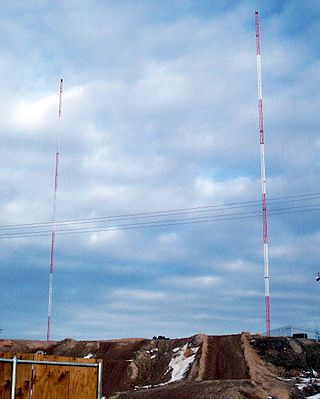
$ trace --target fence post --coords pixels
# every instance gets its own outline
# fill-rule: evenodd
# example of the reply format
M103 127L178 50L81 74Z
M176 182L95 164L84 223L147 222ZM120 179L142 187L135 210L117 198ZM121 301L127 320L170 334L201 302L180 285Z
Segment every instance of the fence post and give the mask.
M101 399L102 395L102 363L99 359L98 363L97 384L97 399Z
M16 355L13 356L12 369L11 386L11 399L15 399L16 381L16 375L17 359Z

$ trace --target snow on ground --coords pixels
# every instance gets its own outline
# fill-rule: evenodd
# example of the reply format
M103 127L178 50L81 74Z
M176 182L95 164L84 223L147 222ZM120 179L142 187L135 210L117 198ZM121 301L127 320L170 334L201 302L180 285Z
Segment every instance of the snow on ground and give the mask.
M295 384L298 388L299 389L301 390L309 385L310 385L310 378L300 377L298 378L298 382L295 382Z
M294 378L285 379L285 381L293 381L298 388L300 390L306 392L314 390L320 390L320 382L318 378L314 378L314 377L310 378L310 374L309 372ZM318 393L313 395L307 396L305 396L305 399L320 399L320 393ZM317 374L314 370L312 375L317 376Z
M173 349L172 352L174 353L172 358L168 366L168 368L165 374L171 372L171 378L169 381L156 385L136 386L135 389L148 389L152 387L157 387L169 384L169 383L182 380L185 376L190 367L193 362L198 351L199 347L192 348L188 348L188 344L185 344L182 348L178 347ZM153 356L150 357L153 358Z
M140 386L136 386L135 385L134 390L141 389L147 389L157 387L161 385L162 385L164 384L161 384L157 385L150 385Z
M95 355L91 353L87 354L85 357L84 355L84 359L90 359L95 357Z
M176 353L177 352L180 350L180 347L177 347L173 349L172 352Z
M169 370L172 369L170 382L169 380L168 383L176 381L179 381L183 379L189 367L193 362L195 358L198 348L190 348L191 350L192 355L187 355L188 344L187 344L182 347L182 348L178 350L171 360L169 364ZM177 350L175 348L173 351Z

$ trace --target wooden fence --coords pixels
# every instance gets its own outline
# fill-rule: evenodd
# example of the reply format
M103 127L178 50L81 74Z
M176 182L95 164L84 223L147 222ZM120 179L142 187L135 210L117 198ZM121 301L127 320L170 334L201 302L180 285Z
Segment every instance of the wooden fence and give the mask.
M0 353L0 394L0 399L13 399L11 398L23 399L100 399L101 393L101 363L95 359L86 359L80 358L51 356L36 354L16 354L17 361L16 366L15 379L13 376L13 362L6 362L5 359L13 359L13 354L5 353ZM58 363L67 363L69 365L49 364L53 362ZM15 385L15 394L13 395L11 387ZM19 360L24 361L32 361L29 363L19 363ZM75 365L79 363L83 364L83 366ZM14 378L15 382L11 383Z

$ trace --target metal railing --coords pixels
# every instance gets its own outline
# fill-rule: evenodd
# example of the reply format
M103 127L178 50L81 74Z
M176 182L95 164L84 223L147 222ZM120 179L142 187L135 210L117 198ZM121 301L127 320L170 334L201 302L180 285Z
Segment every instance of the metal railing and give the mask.
M15 399L16 384L17 368L17 364L31 364L57 366L87 367L96 368L98 369L97 374L97 390L96 399L102 399L102 361L100 360L96 363L88 363L66 362L55 361L35 360L30 360L18 359L15 354L12 359L0 358L0 362L8 363L12 363L12 371L11 394L10 399Z

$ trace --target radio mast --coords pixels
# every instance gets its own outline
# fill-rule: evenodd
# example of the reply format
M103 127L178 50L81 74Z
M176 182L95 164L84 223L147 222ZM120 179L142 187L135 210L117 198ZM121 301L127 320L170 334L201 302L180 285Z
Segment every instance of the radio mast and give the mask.
M57 138L57 143L55 159L55 171L54 184L53 205L52 222L51 245L50 265L49 272L49 281L48 304L48 308L47 331L47 341L49 341L51 336L51 327L52 305L53 281L54 261L55 239L56 213L56 201L58 188L59 166L60 151L61 131L62 102L63 84L63 79L60 80L59 97L58 119Z
M260 40L259 15L257 10L255 13L256 47L257 74L258 86L258 105L259 123L260 145L260 171L261 175L262 197L263 230L264 258L264 273L265 295L266 323L266 332L267 336L270 336L270 300L269 277L269 261L268 238L267 208L266 189L266 176L265 165L264 134L263 111L262 84L262 74L261 61Z

